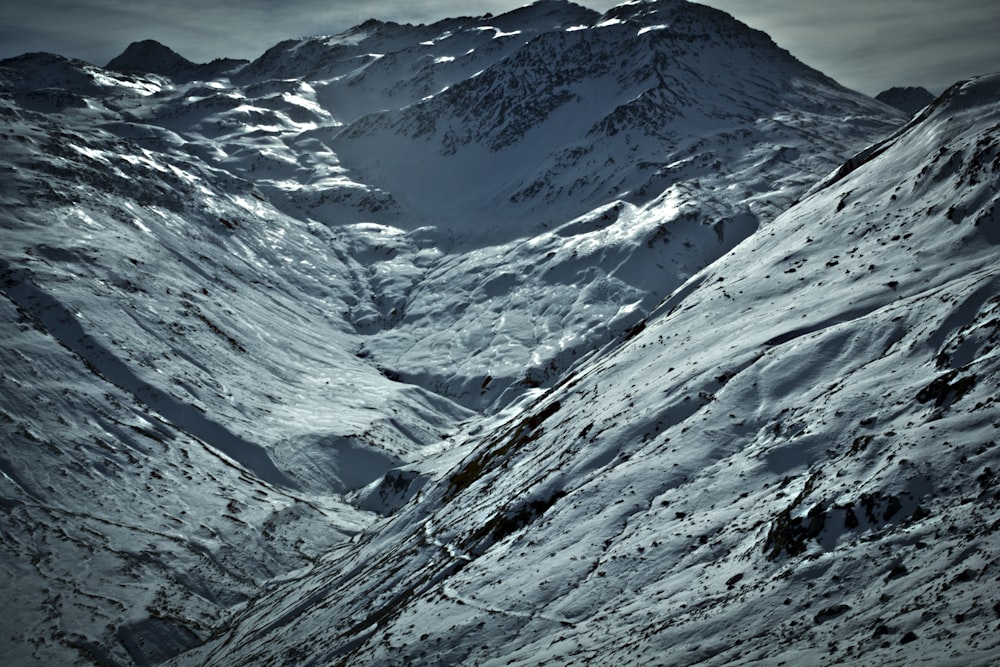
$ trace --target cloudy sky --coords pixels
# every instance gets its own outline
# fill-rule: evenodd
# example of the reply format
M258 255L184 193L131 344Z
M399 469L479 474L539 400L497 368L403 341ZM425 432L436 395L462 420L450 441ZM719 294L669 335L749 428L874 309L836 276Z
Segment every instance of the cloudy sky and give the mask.
M133 41L155 38L191 60L202 63L217 57L254 58L283 38L336 33L371 17L402 22L428 22L451 16L498 13L526 4L530 0L486 0L479 2L459 2L455 0L365 0L284 0L174 0L168 3L128 0L12 0L0 3L0 59L32 51L47 51L104 65ZM1000 70L1000 3L994 0L702 0L771 35L774 40L802 60L848 86L872 95L893 85L922 85L936 94L959 79ZM618 3L614 0L580 0L580 4L602 11Z

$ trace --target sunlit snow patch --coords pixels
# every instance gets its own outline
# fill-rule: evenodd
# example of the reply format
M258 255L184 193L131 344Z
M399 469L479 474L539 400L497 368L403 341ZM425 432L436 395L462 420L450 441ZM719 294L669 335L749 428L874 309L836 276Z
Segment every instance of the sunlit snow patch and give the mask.
M659 25L642 27L638 32L636 36L640 36L646 33L653 31L657 31L667 29L669 26L663 24Z

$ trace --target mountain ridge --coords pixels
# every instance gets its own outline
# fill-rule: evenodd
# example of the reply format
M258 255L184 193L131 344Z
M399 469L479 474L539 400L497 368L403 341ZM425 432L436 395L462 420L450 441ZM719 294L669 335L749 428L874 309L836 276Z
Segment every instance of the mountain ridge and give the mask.
M157 74L179 79L210 79L230 71L237 67L244 65L249 61L235 59L219 58L209 63L197 64L181 56L168 47L153 40L142 40L131 44L120 54L107 63L103 68L127 73L144 74Z

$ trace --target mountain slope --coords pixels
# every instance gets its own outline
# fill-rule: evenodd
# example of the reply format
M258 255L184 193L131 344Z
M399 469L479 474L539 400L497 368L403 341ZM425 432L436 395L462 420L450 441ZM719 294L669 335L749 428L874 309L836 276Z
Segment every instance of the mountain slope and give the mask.
M168 132L122 123L102 101L154 93L163 81L124 75L57 58L30 55L4 68L9 77L33 68L32 80L53 82L47 94L16 93L2 105L4 171L0 187L0 289L3 295L2 432L3 588L8 609L1 655L11 663L65 664L80 659L151 665L205 638L224 615L271 580L314 561L370 523L374 517L349 505L342 494L363 486L440 439L472 413L420 388L395 382L357 355L354 328L340 315L357 301L351 276L359 270L334 231L288 218L269 205L250 183L208 166ZM82 104L60 105L73 90Z
M997 409L1000 276L997 272L1000 77L989 77L958 84L916 120L688 282L627 336L579 367L515 418L467 437L464 458L441 465L419 496L343 558L325 564L249 608L226 634L184 660L205 663L295 661L295 647L309 647L309 659L336 664L584 664L595 660L625 664L747 664L804 661L814 664L986 664L1000 655L995 633L998 600L989 591L998 574Z

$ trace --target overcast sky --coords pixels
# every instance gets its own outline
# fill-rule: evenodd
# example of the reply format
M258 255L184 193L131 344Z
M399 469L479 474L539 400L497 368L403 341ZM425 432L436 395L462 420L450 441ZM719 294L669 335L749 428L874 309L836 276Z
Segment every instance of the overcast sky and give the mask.
M218 57L254 58L283 38L336 33L372 17L401 22L424 23L452 16L498 13L528 4L528 0L487 0L479 2L458 2L454 0L365 0L184 0L156 3L139 0L5 0L0 3L0 59L32 51L47 51L104 65L131 42L149 38L160 41L192 61L205 62ZM922 85L936 94L959 79L1000 70L1000 2L994 0L717 0L702 2L725 10L751 26L762 30L800 59L850 87L872 95L894 85ZM579 3L601 12L620 2L614 0L583 0Z

